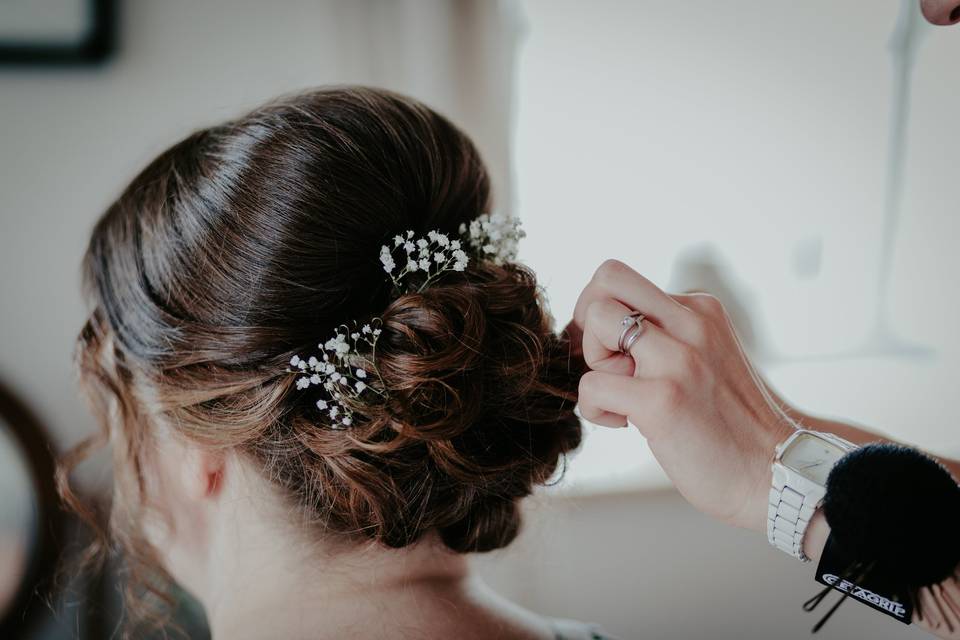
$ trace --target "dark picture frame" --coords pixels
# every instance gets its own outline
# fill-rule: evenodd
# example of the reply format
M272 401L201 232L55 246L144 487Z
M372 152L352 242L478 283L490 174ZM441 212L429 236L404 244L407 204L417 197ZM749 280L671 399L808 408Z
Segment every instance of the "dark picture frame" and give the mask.
M53 39L16 40L6 39L0 33L0 66L19 65L89 65L103 62L113 53L116 43L116 0L74 0L80 5L86 5L90 17L88 29L78 40L64 41ZM30 2L30 0L9 0L13 2Z

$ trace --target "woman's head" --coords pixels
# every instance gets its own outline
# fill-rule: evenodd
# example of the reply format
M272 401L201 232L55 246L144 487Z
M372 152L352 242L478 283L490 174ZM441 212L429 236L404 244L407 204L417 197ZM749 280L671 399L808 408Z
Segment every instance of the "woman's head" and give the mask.
M334 89L308 93L264 106L237 120L194 133L159 156L129 186L95 226L82 268L93 311L78 344L81 375L108 428L117 461L116 532L134 547L140 508L148 492L151 454L161 431L200 449L237 451L278 488L300 521L310 523L318 537L405 547L433 531L454 552L484 551L504 546L515 537L519 524L518 501L554 473L564 454L579 445L581 430L573 411L579 372L565 339L556 335L533 274L520 265L473 261L464 272L449 271L421 292L397 295L379 260L380 247L407 230L457 234L459 227L491 209L489 177L470 139L445 119L412 99L373 89ZM293 354L308 352L343 323L376 318L383 322L375 357L387 400L357 409L358 420L348 429L332 429L316 409L314 395L296 390L296 377L285 371Z

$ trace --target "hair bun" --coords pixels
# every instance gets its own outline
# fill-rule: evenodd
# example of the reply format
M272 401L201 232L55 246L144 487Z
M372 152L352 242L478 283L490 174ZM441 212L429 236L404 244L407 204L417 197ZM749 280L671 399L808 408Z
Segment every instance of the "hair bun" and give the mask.
M554 333L533 273L513 263L500 266L485 263L447 277L420 292L406 294L395 300L382 315L383 331L377 344L376 365L389 397L383 405L371 408L357 437L390 445L377 448L386 473L400 485L428 482L443 490L428 498L432 504L401 504L400 512L385 516L380 525L394 530L396 523L406 523L416 530L415 539L427 528L438 528L446 545L457 551L493 549L507 544L519 530L518 499L531 493L534 484L545 482L555 472L562 455L580 445L581 427L573 411L580 371L572 367L568 342ZM419 491L399 489L404 495L417 496Z

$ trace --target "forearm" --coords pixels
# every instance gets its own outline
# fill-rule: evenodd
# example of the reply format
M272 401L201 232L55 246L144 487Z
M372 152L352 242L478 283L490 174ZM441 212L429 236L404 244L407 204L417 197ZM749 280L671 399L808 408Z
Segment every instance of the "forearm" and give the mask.
M800 426L812 430L832 433L856 444L865 444L871 442L881 441L898 442L893 439L861 427L833 420L815 417L803 414L792 409L784 408L785 412ZM925 453L937 460L948 469L955 479L960 479L960 461L928 452Z
M860 445L878 441L898 442L893 439L863 427L831 419L812 416L798 410L783 399L769 383L766 379L758 375L761 384L768 395L768 399L799 427L812 430L832 433L853 443ZM960 481L960 460L953 459L927 452L926 453L937 460L947 468L956 480Z

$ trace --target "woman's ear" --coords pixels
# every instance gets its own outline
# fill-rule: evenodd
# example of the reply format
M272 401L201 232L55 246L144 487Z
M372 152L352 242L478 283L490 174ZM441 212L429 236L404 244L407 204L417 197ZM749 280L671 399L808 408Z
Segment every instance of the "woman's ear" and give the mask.
M220 451L192 443L184 445L179 461L182 489L187 498L198 502L211 499L216 500L220 496L225 468L225 455Z
M187 438L166 431L157 437L153 449L152 461L155 483L152 497L160 504L172 507L171 511L200 505L208 500L218 498L221 492L226 460L224 452L195 442Z
M218 501L223 494L227 455L224 451L205 446L178 435L167 432L156 438L152 450L149 480L150 503L154 508L147 511L143 524L143 529L148 541L157 549L165 569L182 585L195 594L203 591L207 578L205 560L209 555L220 505Z

